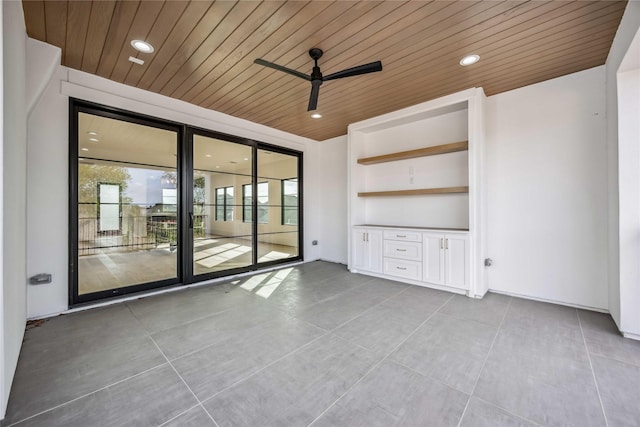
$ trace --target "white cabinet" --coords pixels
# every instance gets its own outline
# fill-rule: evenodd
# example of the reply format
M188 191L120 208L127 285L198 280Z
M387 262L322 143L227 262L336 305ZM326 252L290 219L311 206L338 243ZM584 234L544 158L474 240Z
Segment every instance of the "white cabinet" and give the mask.
M487 290L483 261L486 256L486 244L483 240L486 190L483 165L485 96L481 87L466 90L349 125L348 129L349 227L383 230L382 254L380 270L374 275L466 294L472 297L482 297ZM366 251L354 245L363 246L360 235L351 239L349 250L349 268L372 272L370 267L364 268ZM421 251L410 245L404 246L398 242L417 243ZM424 237L424 233L433 233L441 236Z
M376 229L358 228L354 228L352 236L352 261L351 270L360 270L374 272L382 272L382 231Z
M423 280L429 283L467 290L469 289L469 239L467 235L463 234L429 233L424 233L423 242L424 261L423 264Z

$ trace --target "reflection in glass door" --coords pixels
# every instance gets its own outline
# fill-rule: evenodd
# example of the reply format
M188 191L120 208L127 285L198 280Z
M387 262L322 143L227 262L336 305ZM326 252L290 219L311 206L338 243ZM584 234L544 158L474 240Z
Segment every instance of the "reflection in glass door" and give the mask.
M179 129L166 129L142 122L133 122L107 117L97 110L78 106L75 149L77 156L74 167L76 199L72 211L72 233L75 243L71 273L73 287L72 304L148 288L179 282L179 217L178 191L179 185L178 162Z
M252 182L253 148L249 146L200 135L193 135L193 203L190 218L193 235L193 276L244 268L253 264L253 255L252 222L243 206L244 192Z

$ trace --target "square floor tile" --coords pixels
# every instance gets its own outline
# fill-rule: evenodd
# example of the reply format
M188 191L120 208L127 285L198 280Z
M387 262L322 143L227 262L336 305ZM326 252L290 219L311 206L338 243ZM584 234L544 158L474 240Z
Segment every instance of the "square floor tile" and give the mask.
M384 297L375 293L359 292L357 289L345 292L304 309L300 310L295 310L291 313L296 317L327 330L331 330L353 319L368 309L383 301Z
M51 345L34 349L24 348L17 367L6 415L6 423L20 420L69 401L164 363L165 359L149 337L134 337L126 340L114 340L79 342L69 345Z
M623 337L609 314L593 312L584 310L579 310L579 314L588 348L590 353L604 356L640 366L640 341L635 340Z
M406 340L389 358L422 374L441 381L450 386L467 393L471 393L487 356L496 333L497 328L474 321L460 319L442 314L436 313L414 334Z
M609 427L626 426L635 426L640 425L640 367L600 356L594 355L592 361Z
M457 426L468 399L467 395L394 363L385 361L370 373L313 424L313 427L350 426Z
M361 378L365 375L375 362L373 354L342 339L328 334L279 361L235 386L222 392L204 403L205 408L209 411L220 426L255 426L259 425L306 426Z
M198 405L170 421L162 425L162 427L216 427L216 425L206 412L202 406Z
M507 412L495 406L474 397L472 396L459 427L535 427L537 425Z
M79 399L30 419L19 425L30 426L56 427L117 426L143 426L159 425L169 420L198 403L170 366L165 365Z
M260 324L251 329L228 336L211 346L173 361L173 365L199 399L203 400L257 371L275 360L321 336L326 332L303 321L290 317L286 317Z
M460 295L456 295L448 302L444 306L439 312L446 314L460 318L472 320L496 326L501 323L508 308L511 298L504 295L489 292L481 299L475 299Z
M152 334L152 337L167 357L171 360L211 345L215 345L228 339L243 331L265 322L279 318L284 318L288 315L276 309L263 303L256 302L251 304L241 306L207 317L203 318Z
M500 331L481 374L474 395L511 413L540 424L551 426L600 426L604 424L604 420L592 373L583 343L562 339L555 335L544 335L543 331L537 331L531 328L514 328Z
M402 310L393 304L389 305L385 302L369 310L365 313L335 330L335 334L345 339L385 356L402 342L432 314L436 311L437 307L426 305L420 310Z

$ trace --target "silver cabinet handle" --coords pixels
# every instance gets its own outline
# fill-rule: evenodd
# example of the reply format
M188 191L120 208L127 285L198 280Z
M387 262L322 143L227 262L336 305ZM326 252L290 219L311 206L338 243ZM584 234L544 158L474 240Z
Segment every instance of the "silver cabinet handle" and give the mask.
M406 238L406 235L396 235L396 237L401 238Z
M449 238L445 239L445 249L448 250L448 239Z
M396 251L402 252L406 252L406 249L402 249L396 248Z
M443 242L444 239L442 238L440 238L440 249L444 249Z
M406 270L406 268L405 267L401 267L397 266L396 269L402 270Z

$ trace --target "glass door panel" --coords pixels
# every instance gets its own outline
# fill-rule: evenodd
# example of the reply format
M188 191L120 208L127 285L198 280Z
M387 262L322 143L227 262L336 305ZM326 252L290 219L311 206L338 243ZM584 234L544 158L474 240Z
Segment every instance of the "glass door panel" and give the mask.
M300 217L299 204L298 157L268 150L257 149L257 173L258 189L257 194L258 228L257 237L257 263L263 263L299 257L299 229Z
M76 302L96 298L80 298L94 293L100 297L119 293L119 290L145 284L178 282L178 203L177 199L178 177L177 158L178 132L87 113L79 111L77 136L77 289Z
M251 209L247 210L243 204L246 199L247 186L252 187L252 147L201 135L193 135L193 201L191 223L193 231L193 276L201 275L250 266L253 264L253 239Z

